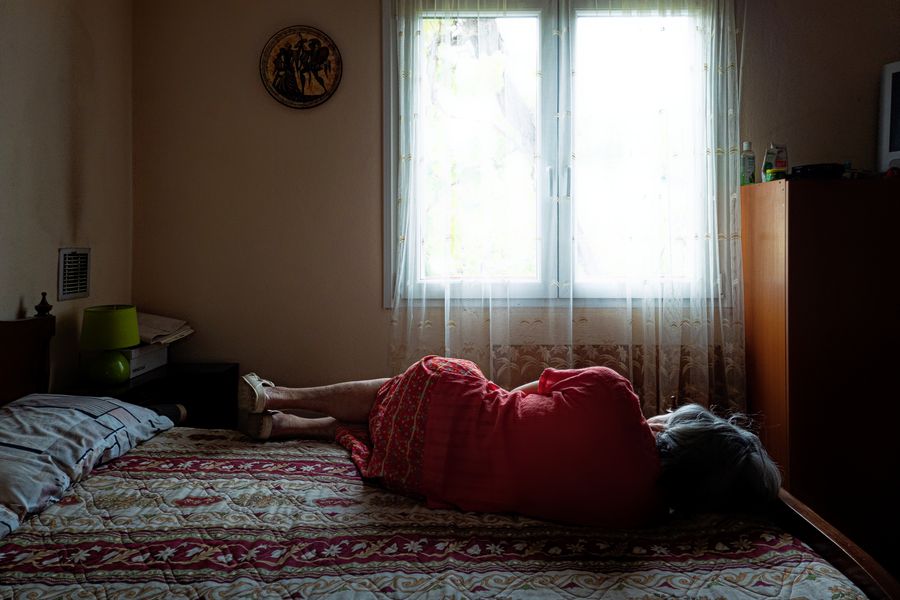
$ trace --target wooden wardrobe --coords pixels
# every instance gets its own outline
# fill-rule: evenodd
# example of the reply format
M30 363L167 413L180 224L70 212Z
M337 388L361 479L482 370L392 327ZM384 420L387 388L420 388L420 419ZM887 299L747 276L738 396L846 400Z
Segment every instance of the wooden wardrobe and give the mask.
M748 410L759 422L761 439L784 473L784 487L853 539L896 575L900 566L900 322L900 180L777 181L741 187Z

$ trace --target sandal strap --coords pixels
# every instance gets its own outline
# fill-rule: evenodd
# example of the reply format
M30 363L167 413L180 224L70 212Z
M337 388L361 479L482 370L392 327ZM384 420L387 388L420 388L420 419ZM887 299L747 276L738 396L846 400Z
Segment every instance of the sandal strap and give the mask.
M275 384L271 381L263 378L259 376L255 373L248 373L245 377L253 380L254 382L259 384L265 387L275 387Z

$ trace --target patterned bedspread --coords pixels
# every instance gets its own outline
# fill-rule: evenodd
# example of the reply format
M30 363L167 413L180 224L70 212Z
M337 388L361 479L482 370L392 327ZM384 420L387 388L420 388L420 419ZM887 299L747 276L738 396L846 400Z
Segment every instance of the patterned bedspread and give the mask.
M74 487L62 500L0 542L0 598L357 598L712 598L862 598L864 594L798 540L758 520L729 516L712 516L671 523L661 528L625 532L562 527L524 518L430 510L412 500L363 483L341 447L317 442L249 443L238 432L177 428L160 435L112 463L96 469L90 478Z

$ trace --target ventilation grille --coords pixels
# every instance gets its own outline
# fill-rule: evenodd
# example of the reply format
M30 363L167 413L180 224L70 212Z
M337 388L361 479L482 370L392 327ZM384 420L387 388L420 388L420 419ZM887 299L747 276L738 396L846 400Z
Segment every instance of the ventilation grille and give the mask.
M59 256L58 300L66 300L87 297L89 293L90 248L60 248Z

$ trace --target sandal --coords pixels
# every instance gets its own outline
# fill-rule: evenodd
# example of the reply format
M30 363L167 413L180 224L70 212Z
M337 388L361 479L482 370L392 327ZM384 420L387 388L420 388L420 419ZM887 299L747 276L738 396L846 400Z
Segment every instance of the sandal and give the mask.
M268 380L262 379L254 373L248 373L242 377L239 383L238 402L239 411L247 413L263 413L266 409L266 398L264 390L265 387L274 387L274 383Z
M245 434L257 441L267 441L271 435L273 427L273 411L267 411L262 413L249 413L247 416L246 425L243 431Z
M266 409L266 396L264 390L265 387L274 387L273 382L261 378L254 373L249 373L241 377L238 387L238 430L248 433L248 416L251 414L258 414L263 413Z

